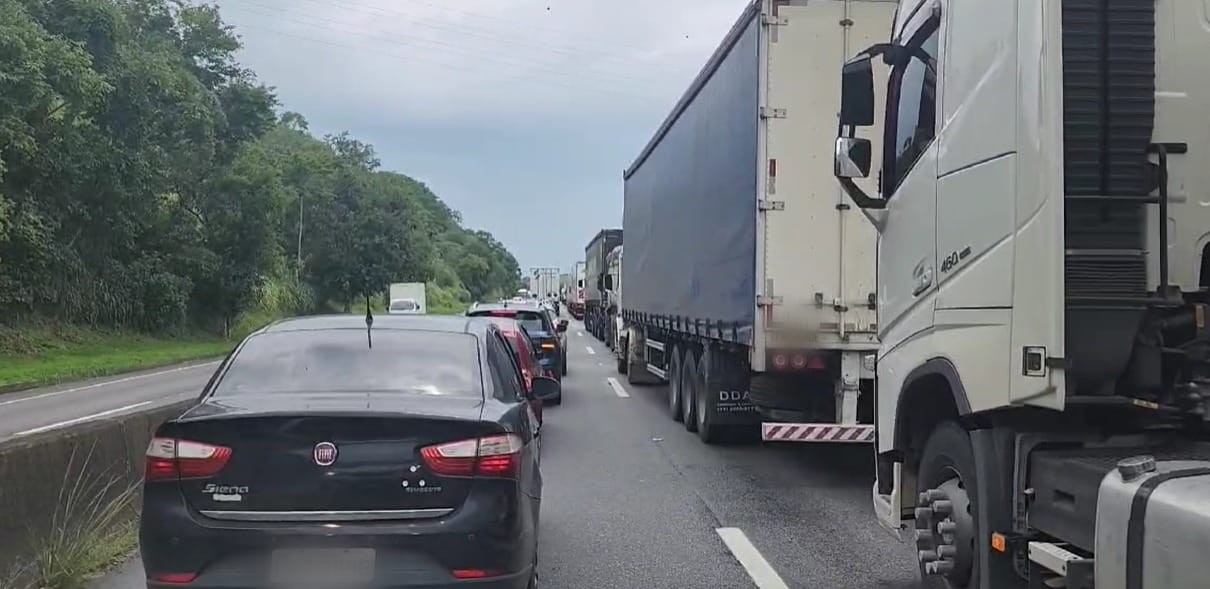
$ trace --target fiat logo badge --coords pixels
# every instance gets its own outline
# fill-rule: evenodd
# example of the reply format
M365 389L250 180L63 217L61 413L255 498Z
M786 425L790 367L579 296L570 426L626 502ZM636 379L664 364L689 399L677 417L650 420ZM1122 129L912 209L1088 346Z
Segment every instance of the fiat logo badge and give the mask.
M320 466L330 466L335 463L338 455L337 447L332 442L322 442L315 445L313 452L313 458L315 463Z

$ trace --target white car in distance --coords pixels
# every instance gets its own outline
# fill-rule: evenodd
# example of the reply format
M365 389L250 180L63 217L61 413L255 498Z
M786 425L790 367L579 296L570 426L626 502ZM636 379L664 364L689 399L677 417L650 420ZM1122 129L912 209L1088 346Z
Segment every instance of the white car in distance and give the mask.
M408 298L392 299L388 308L388 314L422 314L423 310L419 303L414 299Z

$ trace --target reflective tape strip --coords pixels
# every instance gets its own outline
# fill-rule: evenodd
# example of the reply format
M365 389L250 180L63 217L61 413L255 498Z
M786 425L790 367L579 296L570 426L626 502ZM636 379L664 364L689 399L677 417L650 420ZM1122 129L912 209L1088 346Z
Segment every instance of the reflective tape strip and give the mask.
M796 423L762 423L762 441L812 442L865 443L869 443L875 441L875 425L848 425Z

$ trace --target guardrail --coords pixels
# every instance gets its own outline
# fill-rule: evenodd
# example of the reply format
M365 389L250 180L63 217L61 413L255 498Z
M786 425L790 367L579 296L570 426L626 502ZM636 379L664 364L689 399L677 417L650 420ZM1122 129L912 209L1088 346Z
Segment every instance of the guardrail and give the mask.
M71 543L86 540L92 525L127 523L136 516L138 486L143 472L146 447L156 427L164 421L180 414L193 401L187 401L139 413L121 415L93 421L68 429L8 440L0 445L0 587L24 587L35 583L40 576L39 568L46 566L46 555L58 551L67 552L78 548Z

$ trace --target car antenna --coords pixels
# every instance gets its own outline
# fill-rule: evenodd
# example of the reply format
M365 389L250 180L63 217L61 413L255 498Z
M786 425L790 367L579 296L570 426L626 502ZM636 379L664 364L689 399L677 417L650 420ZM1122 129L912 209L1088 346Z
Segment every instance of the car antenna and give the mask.
M366 312L365 319L367 330L367 342L370 349L372 349L372 341L371 330L374 320L371 310L370 302L370 298L367 294L366 299Z

